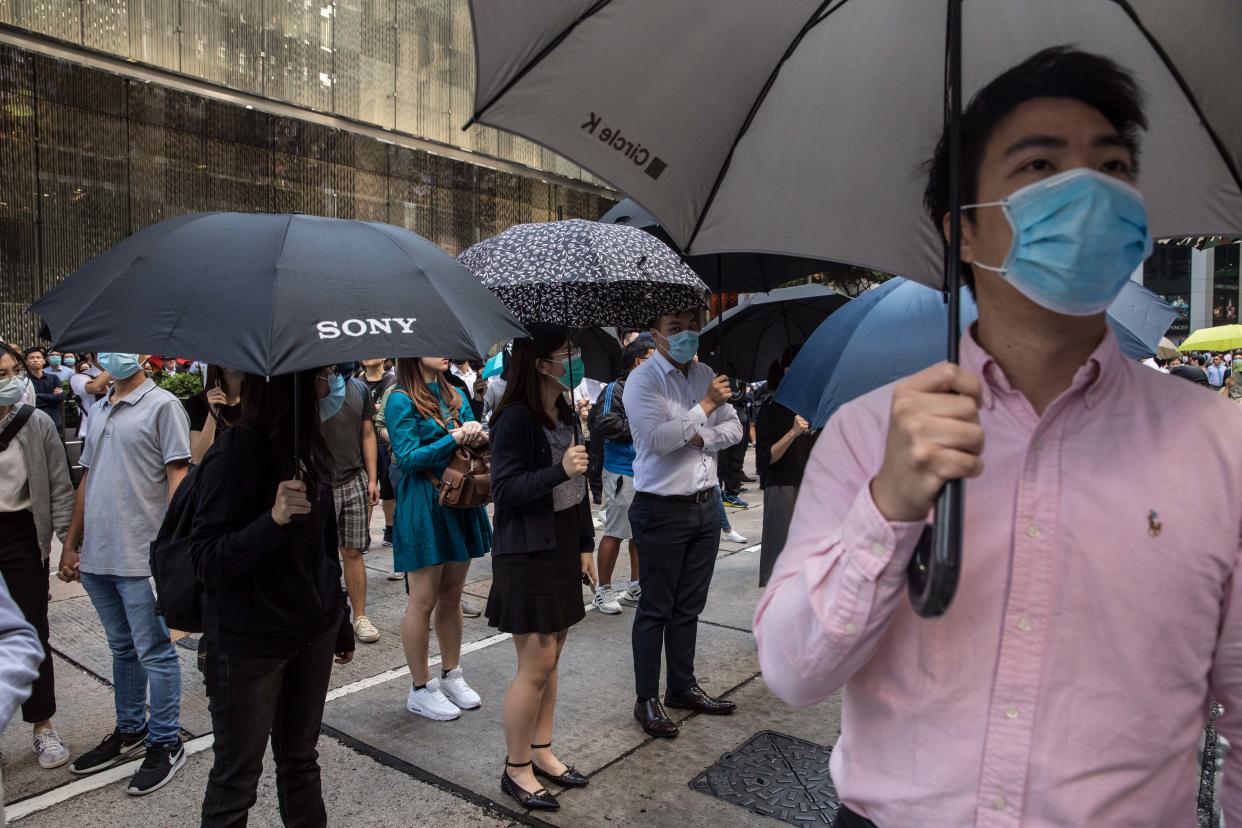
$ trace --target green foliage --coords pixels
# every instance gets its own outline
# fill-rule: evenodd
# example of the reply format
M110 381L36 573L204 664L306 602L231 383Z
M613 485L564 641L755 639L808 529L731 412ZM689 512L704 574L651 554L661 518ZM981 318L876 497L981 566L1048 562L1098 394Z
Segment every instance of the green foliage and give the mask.
M201 377L197 372L184 372L171 375L162 375L156 381L158 386L183 399L199 394L204 390Z

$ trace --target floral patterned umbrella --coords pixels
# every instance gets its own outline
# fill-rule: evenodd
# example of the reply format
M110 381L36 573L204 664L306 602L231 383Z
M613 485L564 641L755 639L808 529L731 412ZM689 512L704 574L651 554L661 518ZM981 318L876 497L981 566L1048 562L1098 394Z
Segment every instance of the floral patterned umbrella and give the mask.
M546 323L581 329L604 326L639 327L662 314L704 307L709 289L669 246L644 231L630 227L576 219L554 222L517 225L464 251L458 258L523 324Z

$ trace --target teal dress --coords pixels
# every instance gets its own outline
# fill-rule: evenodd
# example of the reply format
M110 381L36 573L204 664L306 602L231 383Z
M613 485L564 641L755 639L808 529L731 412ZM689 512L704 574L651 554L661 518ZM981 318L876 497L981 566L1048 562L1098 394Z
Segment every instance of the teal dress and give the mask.
M388 396L385 415L393 456L403 475L398 483L393 535L394 571L409 572L448 562L464 562L485 555L491 548L491 526L484 507L461 509L440 507L435 489L425 473L429 471L439 477L457 446L453 436L435 420L421 415L407 394L398 389ZM476 418L463 392L450 385L451 390L462 395L460 417L463 422ZM440 398L442 414L448 413L440 391L440 382L427 386Z

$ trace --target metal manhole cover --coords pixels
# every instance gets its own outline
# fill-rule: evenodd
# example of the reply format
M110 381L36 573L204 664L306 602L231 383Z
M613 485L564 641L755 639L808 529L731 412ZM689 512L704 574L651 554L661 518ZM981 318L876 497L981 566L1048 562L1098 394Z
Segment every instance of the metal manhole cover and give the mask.
M762 731L693 779L688 785L693 789L747 809L752 812L796 825L831 825L840 804L829 773L830 748L772 731Z

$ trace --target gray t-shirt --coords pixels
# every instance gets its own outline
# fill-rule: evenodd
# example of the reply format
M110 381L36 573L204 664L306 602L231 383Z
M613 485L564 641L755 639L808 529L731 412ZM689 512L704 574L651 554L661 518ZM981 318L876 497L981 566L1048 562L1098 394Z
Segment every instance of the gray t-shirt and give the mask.
M99 400L92 409L92 426L86 440L80 462L88 470L83 542L81 549L81 571L93 574L149 578L149 548L162 523L167 503L167 464L190 459L188 416L178 398L147 380L114 406L111 396Z
M556 485L553 490L554 511L561 511L578 506L586 492L586 476L579 476ZM553 464L562 463L563 457L573 440L574 431L572 426L564 422L558 422L555 429L543 428L551 449Z
M364 422L373 420L375 408L369 393L363 393L359 387L360 383L348 379L346 386L345 398L339 411L332 417L321 424L323 435L332 461L332 486L340 486L350 481L365 467L362 452L362 430Z

